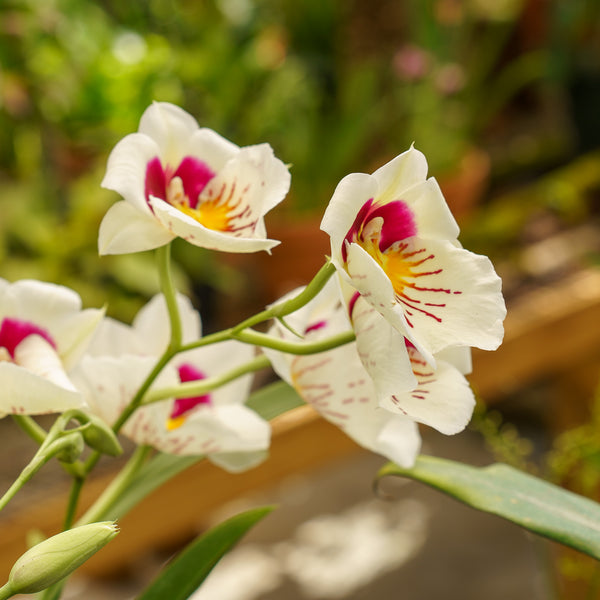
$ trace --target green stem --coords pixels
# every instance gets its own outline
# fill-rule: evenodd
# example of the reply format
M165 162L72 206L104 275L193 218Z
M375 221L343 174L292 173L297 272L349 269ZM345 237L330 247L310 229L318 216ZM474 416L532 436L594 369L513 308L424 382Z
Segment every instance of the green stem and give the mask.
M183 383L176 386L166 388L162 388L149 393L144 399L143 404L149 404L171 398L178 398L198 396L203 395L234 380L246 374L260 370L269 366L270 363L266 356L262 355L252 360L229 371L220 375L200 380Z
M63 524L63 532L71 528L73 523L80 495L85 479L84 477L74 477L71 487L67 508Z
M136 394L130 403L121 414L113 426L113 431L117 434L128 419L141 404L144 397L150 387L156 378L171 359L177 352L170 349L167 349L156 364L152 371L138 390Z
M279 304L277 304L243 321L232 329L232 333L236 334L245 329L270 319L275 318L282 317L292 313L301 308L316 296L323 288L329 279L332 277L336 270L334 265L328 261L317 273L310 283L295 297Z
M40 468L54 456L73 444L72 436L68 435L54 441L50 444L42 446L21 472L20 474L10 487L0 499L0 509L1 511L16 494L33 476Z
M150 446L138 446L127 463L92 506L76 523L77 526L95 522L107 517L112 506L120 497L122 492L144 463L152 449Z
M0 588L0 600L6 600L11 597L15 595L15 593L12 589L12 585L8 581L5 585Z
M28 415L12 415L12 417L19 427L37 443L41 445L45 441L47 433L42 427L37 424L33 418Z
M238 332L234 337L239 341L257 346L270 348L278 351L296 355L307 355L320 353L349 343L355 340L355 335L354 331L348 331L317 342L292 342L272 337L266 334L250 330Z
M161 247L156 250L157 263L161 289L166 301L171 328L171 339L169 348L172 350L177 350L181 347L182 333L181 319L177 303L176 291L172 279L170 260L171 254L171 243Z

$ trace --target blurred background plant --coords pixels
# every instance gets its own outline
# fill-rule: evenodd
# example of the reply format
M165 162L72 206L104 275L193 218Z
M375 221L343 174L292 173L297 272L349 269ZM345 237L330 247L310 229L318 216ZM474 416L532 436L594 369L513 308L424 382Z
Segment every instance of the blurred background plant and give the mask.
M148 275L151 254L97 258L97 226L116 195L99 187L109 151L120 138L137 129L141 113L155 99L179 104L206 125L240 145L268 142L293 171L291 197L266 220L268 224L307 221L314 230L337 182L350 171L372 171L413 143L424 152L462 226L465 246L491 256L502 274L509 301L532 288L552 284L574 272L597 266L600 249L598 209L600 192L600 1L594 0L304 0L149 0L145 2L66 0L3 0L0 11L0 275L10 280L29 277L65 284L79 291L88 307L107 304L109 315L128 321L158 286ZM260 286L232 262L175 244L178 288L195 295L207 325L230 317L221 315L228 303L261 305L276 298L257 294ZM598 408L582 407L570 433L557 439L549 473L589 494L597 496ZM533 449L497 419L482 419L481 432L511 459L527 467L537 460ZM306 264L311 243L301 230L297 260ZM263 270L279 255L279 249L257 264ZM594 354L586 366L598 375ZM565 427L554 422L549 428L551 434Z

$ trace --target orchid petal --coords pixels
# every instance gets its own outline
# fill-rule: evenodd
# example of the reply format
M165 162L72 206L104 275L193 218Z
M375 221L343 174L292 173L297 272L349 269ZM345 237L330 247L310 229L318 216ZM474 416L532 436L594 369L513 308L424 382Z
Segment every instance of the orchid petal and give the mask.
M201 157L216 172L220 171L230 159L234 157L240 149L237 145L221 136L213 130L206 128L200 128L191 135L183 152L187 155Z
M338 268L342 268L342 245L345 238L352 226L361 208L371 199L375 197L378 188L376 180L370 175L356 172L345 177L340 181L324 214L320 227L325 232L331 237L332 259Z
M101 223L99 232L98 249L100 255L131 253L154 249L169 243L176 235L162 226L155 218L140 211L126 201L117 201L106 213Z
M159 149L158 155L162 157L165 163L176 165L184 158L181 140L189 138L199 127L195 119L188 113L176 105L164 102L154 102L142 115L138 131L156 142Z
M421 182L425 181L428 168L425 156L419 151L411 147L410 149L399 155L375 171L372 176L378 183L378 192L376 198L378 202L386 203L392 200L402 198L403 193L411 187Z
M214 250L243 253L249 253L264 250L268 250L281 243L275 240L234 237L228 234L206 228L191 217L165 202L156 198L151 198L150 203L158 220L170 233L172 237L179 236L194 245Z
M413 390L392 395L379 403L382 407L393 412L398 412L416 421L430 426L447 435L453 435L463 430L470 420L475 404L475 398L465 377L453 366L437 358L437 365L435 369L431 368L415 349L411 349L410 354L418 384Z
M86 408L83 397L80 393L63 387L44 377L35 374L25 367L9 362L0 362L0 384L2 388L2 400L0 404L0 414L46 414L64 411L73 408Z
M109 155L106 173L101 183L101 187L117 192L145 216L151 217L151 212L148 208L144 191L145 187L144 183L148 164L160 155L160 146L148 136L138 133L128 135L120 141L116 145Z
M268 458L268 451L262 450L263 451L245 452L228 452L216 453L209 455L208 459L217 466L231 473L240 473L249 469L253 468L263 462Z
M430 353L435 353L448 346L465 345L493 351L501 343L503 334L502 322L506 315L506 310L501 292L501 282L488 258L454 246L450 241L412 238L403 244L403 250L398 250L399 260L412 265L407 273L406 267L397 279L395 291L406 320L414 333L405 336L412 340L414 336ZM370 302L387 317L392 311L380 308L367 297ZM395 320L394 327L401 321ZM422 256L418 261L413 257Z
M169 344L171 336L169 316L164 295L158 294L151 299L137 314L133 322L133 329L137 338L144 347L144 354L152 354L159 357ZM177 293L176 298L181 323L182 335L182 343L187 344L199 339L201 335L201 325L200 316L187 297Z

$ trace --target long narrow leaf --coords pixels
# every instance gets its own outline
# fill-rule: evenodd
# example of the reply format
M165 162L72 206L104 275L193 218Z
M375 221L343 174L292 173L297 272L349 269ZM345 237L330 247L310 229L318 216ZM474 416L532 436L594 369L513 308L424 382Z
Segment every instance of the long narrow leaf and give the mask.
M272 511L274 507L269 506L251 510L233 517L204 534L191 543L167 566L138 598L138 600L186 600L202 583L217 563L239 540L250 528Z
M479 468L448 460L427 456L420 456L412 469L405 469L391 463L384 466L378 473L378 479L391 475L404 476L429 485L476 509L500 516L526 529L576 549L600 560L600 504L503 464L493 464L487 467Z

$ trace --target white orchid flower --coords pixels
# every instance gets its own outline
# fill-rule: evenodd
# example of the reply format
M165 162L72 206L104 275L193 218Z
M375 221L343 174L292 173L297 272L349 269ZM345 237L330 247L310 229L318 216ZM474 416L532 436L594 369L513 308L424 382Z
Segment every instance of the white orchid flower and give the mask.
M265 349L274 369L280 377L294 387L303 399L314 407L323 417L337 426L363 447L380 454L400 465L411 467L420 449L420 437L415 420L404 414L394 405L393 412L380 406L374 383L360 361L355 342L315 355L292 355ZM323 290L310 302L300 310L286 317L287 324L295 331L303 334L307 342L317 341L349 329L350 325L335 280L330 280ZM276 322L269 334L288 340L298 340L289 330ZM284 298L284 300L297 294L297 290Z
M181 237L195 245L215 250L246 253L269 249L280 243L266 238L264 215L284 198L290 187L290 175L286 166L275 157L268 143L241 148L207 128L200 128L194 118L182 109L169 103L156 102L144 112L137 132L126 136L115 147L111 153L102 186L117 192L124 198L109 209L101 224L98 243L100 254L120 254L152 249L166 244L176 237Z
M244 405L250 391L252 376L248 374L210 392L198 396L160 401L141 406L124 425L122 432L138 444L146 444L166 453L186 455L205 455L213 462L230 471L240 471L256 465L265 458L270 439L270 425ZM160 295L154 298L138 313L131 327L107 318L101 325L88 354L82 360L78 369L76 382L86 393L91 410L110 424L114 423L149 374L168 344L169 321L164 297ZM221 374L227 369L251 360L254 353L253 347L237 342L227 341L178 354L162 372L151 389L171 387L183 382L198 381ZM200 317L185 297L177 296L185 344L200 338Z
M80 297L72 290L58 285L31 280L23 280L11 283L0 278L0 386L2 390L0 397L0 417L9 414L44 414L85 407L84 397L75 388L68 373L76 364L84 351L103 315L103 311L98 309L82 310Z
M501 342L506 311L501 291L501 282L488 258L463 250L457 240L458 227L447 206L435 178L427 178L427 163L423 154L412 148L371 174L350 174L339 183L322 220L321 228L330 235L333 261L341 277L390 324L378 323L379 333L386 327L393 327L400 335L395 342L397 346L405 337L414 345L431 366L435 366L434 354L447 347L473 346L489 350L495 349ZM383 337L394 338L393 331ZM375 347L377 342L374 338L370 346Z

